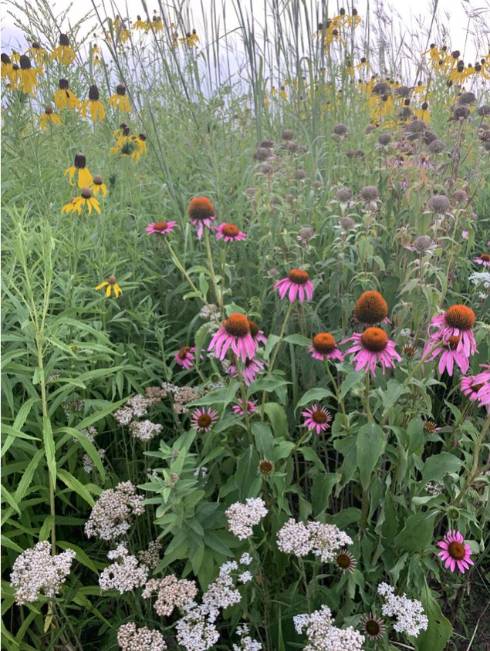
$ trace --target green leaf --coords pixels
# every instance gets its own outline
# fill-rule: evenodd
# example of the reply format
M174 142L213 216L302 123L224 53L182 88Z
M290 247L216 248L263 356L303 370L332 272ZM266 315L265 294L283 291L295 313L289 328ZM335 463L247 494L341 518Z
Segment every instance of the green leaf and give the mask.
M438 481L443 478L443 476L449 473L458 473L462 463L462 461L454 455L448 452L442 452L428 458L423 467L422 472L422 482L424 483L430 481Z
M377 463L385 448L386 440L384 433L381 427L374 423L368 423L360 428L356 440L356 447L357 465L359 469L361 484L364 490L368 489L372 475Z
M303 395L296 405L296 410L312 402L320 401L328 397L332 397L333 395L331 391L325 388L320 387L316 387L309 390Z
M284 341L288 343L297 345L305 347L311 345L311 340L299 334L291 334L284 338Z
M58 475L59 479L69 488L75 492L81 497L92 507L94 506L95 502L91 494L83 484L70 473L63 469L58 469Z
M15 500L19 505L26 494L33 480L34 475L40 462L44 455L44 450L41 449L36 452L27 466L20 480L15 492L14 497Z
M263 408L271 423L274 433L277 438L286 438L288 435L288 422L286 414L282 406L273 402L269 402L264 404Z
M427 630L417 637L416 647L417 651L443 651L447 648L447 644L452 634L453 630L451 623L443 614L439 605L427 585L422 589L421 599L424 609L429 621Z
M395 539L395 544L402 550L410 552L423 552L431 545L433 538L434 523L435 519L435 514L425 513L417 513L409 516L405 522L404 527Z
M258 451L262 458L271 459L272 451L274 447L274 438L270 426L262 422L256 421L252 423L252 432L255 438L255 444Z

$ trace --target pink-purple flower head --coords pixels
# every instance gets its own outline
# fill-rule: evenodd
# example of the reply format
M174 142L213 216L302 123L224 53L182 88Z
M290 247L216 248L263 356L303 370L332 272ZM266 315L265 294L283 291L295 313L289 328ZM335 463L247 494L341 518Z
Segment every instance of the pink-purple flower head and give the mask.
M308 350L312 358L319 361L337 361L342 362L344 358L343 354L337 346L334 336L329 332L321 332L316 334L312 338L312 343Z
M454 368L456 365L462 373L466 373L469 367L469 359L460 347L460 336L451 336L447 341L441 340L431 340L432 347L430 354L426 353L427 345L424 350L424 358L427 354L427 361L433 360L440 355L438 366L438 370L441 375L446 371L449 376L453 376Z
M400 355L396 352L394 341L390 340L386 332L381 328L373 326L368 328L361 333L356 333L346 341L353 341L354 343L346 352L346 354L353 354L354 358L356 371L363 370L369 371L375 377L377 364L380 364L384 374L385 368L394 368L396 361L401 361Z
M463 393L469 400L478 402L479 406L484 406L490 409L490 365L481 365L485 370L473 376L462 377L460 383L460 388Z
M255 322L249 319L249 323L250 333L257 346L261 344L266 345L267 343L267 337L264 333Z
M253 401L243 401L241 398L237 403L232 406L232 410L236 415L243 416L246 414L251 415L255 413L257 409L257 404Z
M218 359L223 360L230 349L238 359L244 362L255 357L257 345L251 334L250 327L250 323L246 315L236 312L232 312L222 323L220 327L211 340L207 351L213 351L215 355Z
M442 560L446 569L448 569L452 572L458 571L463 574L470 566L474 564L471 558L471 549L469 544L465 542L463 535L458 530L449 530L441 541L436 544L442 550L437 554Z
M155 222L148 224L145 230L149 234L155 234L164 236L170 234L174 229L176 225L176 221L167 221L163 220L161 221Z
M482 253L474 258L473 261L477 264L481 265L486 268L490 268L490 254L488 253Z
M217 226L215 231L217 240L224 240L225 242L240 241L245 240L247 236L245 232L241 231L237 225L232 223L224 223Z
M447 311L434 317L431 321L431 328L435 329L430 336L429 340L424 349L424 355L440 341L447 343L453 337L459 337L457 352L463 352L465 356L469 358L477 349L473 329L476 319L474 311L468 306L456 304L448 308Z
M227 374L231 377L238 377L242 375L244 383L248 386L254 382L259 374L263 373L265 366L264 362L256 358L254 359L247 359L244 364L243 368L241 370L234 364L230 364L227 369Z
M297 300L300 302L311 301L313 297L314 286L308 274L305 270L294 268L289 271L287 277L280 280L275 283L274 288L278 290L279 295L281 299L284 299L287 295L291 303Z
M199 432L209 432L218 419L218 412L211 408L199 408L194 411L191 417L191 422L193 427Z
M191 199L188 208L188 214L192 225L196 228L196 232L198 239L201 239L204 233L204 228L211 229L216 218L213 204L207 197L199 196Z
M308 430L313 431L318 435L328 430L332 419L330 412L319 404L313 404L312 406L301 412L304 419L304 425Z
M195 346L184 346L176 352L174 359L176 363L186 369L191 369L194 364L195 354Z

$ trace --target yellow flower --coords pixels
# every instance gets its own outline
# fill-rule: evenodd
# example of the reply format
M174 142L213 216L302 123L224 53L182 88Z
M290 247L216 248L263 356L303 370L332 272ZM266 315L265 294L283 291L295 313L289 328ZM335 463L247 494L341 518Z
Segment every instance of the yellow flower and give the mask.
M199 42L199 38L195 29L193 29L192 32L187 32L185 36L180 39L181 43L186 45L189 47L197 47L197 46Z
M63 206L62 211L64 213L78 212L79 216L86 207L90 215L94 209L99 215L101 211L98 200L94 197L91 188L82 188L80 195L74 198L68 203Z
M430 112L428 109L428 103L424 102L421 106L420 108L414 110L414 114L416 118L423 121L427 124L430 122L431 114L430 116Z
M64 65L70 65L74 60L76 55L73 49L71 48L68 36L65 34L61 34L59 38L59 45L55 48L51 54L51 58L55 60Z
M69 83L67 79L59 79L59 88L54 94L54 101L55 105L59 110L64 109L75 109L80 107L80 100L76 96L69 88Z
M114 32L122 44L128 41L130 37L130 32L127 28L124 21L118 16L113 21Z
M105 289L105 297L110 297L113 293L115 298L117 298L122 294L121 288L117 281L115 276L111 275L105 280L100 283L96 286L95 290Z
M128 98L126 94L126 87L122 84L118 84L116 88L116 93L109 98L109 104L113 107L123 112L131 112L131 106Z
M90 188L93 182L93 177L90 171L86 166L86 156L82 153L77 153L74 158L74 164L65 170L64 175L69 177L69 183L73 186L75 177L77 175L78 187L81 188Z
M34 60L38 66L42 67L47 57L47 51L37 42L33 42L30 49L28 51L29 54Z
M81 106L81 112L83 116L86 116L88 111L93 122L103 121L105 117L105 109L102 103L99 98L100 97L98 89L96 85L90 85L89 91L88 100L84 100Z
M137 161L147 152L146 137L144 134L139 134L137 137L135 136L132 137L132 141L134 144L134 149L131 154L131 158L136 161Z
M164 30L164 25L163 21L160 16L154 14L152 18L151 24L150 28L152 28L155 32L159 32Z
M107 194L107 187L103 180L101 176L94 176L93 179L93 184L91 189L92 189L94 195L98 195L99 193L105 198Z
M1 53L1 78L4 79L6 78L12 81L12 77L15 77L12 61L10 57L5 53Z
M29 94L33 92L37 84L37 77L40 71L39 69L33 68L30 59L27 55L22 55L20 58L20 68L18 72L20 89L25 93Z
M61 119L59 114L55 113L52 108L48 106L45 110L43 114L40 115L39 122L40 128L44 130L51 124L55 125L56 124L61 124Z
M147 21L142 20L141 16L137 15L136 21L134 21L133 26L134 29L143 31L147 32L149 28L149 25Z
M100 47L95 43L90 46L90 55L91 61L93 65L101 65L102 61L102 53Z

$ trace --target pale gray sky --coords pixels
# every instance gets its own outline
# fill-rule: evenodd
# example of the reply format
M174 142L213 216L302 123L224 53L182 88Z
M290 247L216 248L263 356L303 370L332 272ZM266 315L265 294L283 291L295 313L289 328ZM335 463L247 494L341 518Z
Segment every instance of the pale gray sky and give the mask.
M490 0L438 0L437 20L447 28L451 47L460 49L464 54L465 60L471 62L476 56L485 54L490 42ZM377 0L389 15L391 7L399 16L399 32L406 30L410 34L421 33L421 26L428 28L434 0ZM222 14L221 6L225 6L227 27L232 30L237 23L235 5L236 0L187 0L186 4L193 16L198 30L201 26L203 6L207 14L213 2ZM19 15L19 11L10 0L5 0L2 4L2 47L7 49L22 44L21 33L14 27L14 21L8 12ZM141 0L96 0L99 6L105 5L111 15L117 12L110 8L114 6L123 17L129 15L132 19L139 13L145 15ZM91 4L88 0L57 0L49 3L56 14L72 5L69 13L70 21L75 22L84 16ZM268 0L241 0L244 7L253 4L254 16L264 16L263 5ZM354 3L362 17L368 0L358 0ZM147 4L150 14L159 3L148 0ZM475 47L473 32L479 31L480 43ZM307 0L308 6L317 6L323 4L314 0ZM338 5L350 6L350 2L339 0ZM336 2L329 1L331 14ZM91 29L95 22L90 21L86 29ZM36 5L36 0L30 0L30 5ZM376 6L376 1L371 0L371 7ZM19 4L26 0L18 0Z

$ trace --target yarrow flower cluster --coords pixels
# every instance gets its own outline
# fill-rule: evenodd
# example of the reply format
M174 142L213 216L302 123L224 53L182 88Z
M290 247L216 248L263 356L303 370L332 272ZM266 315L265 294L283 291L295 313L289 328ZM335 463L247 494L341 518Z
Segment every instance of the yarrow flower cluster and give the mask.
M144 565L139 563L138 559L129 553L125 545L121 544L107 554L108 558L114 562L103 570L99 578L99 584L102 590L116 590L121 594L134 590L136 588L144 586L148 577L148 568Z
M51 544L46 541L40 541L32 548L24 550L15 560L10 577L10 582L15 591L15 600L18 605L36 602L43 595L51 598L58 594L70 571L75 555L74 551L68 550L56 555L51 555Z
M143 497L136 493L136 488L130 481L119 483L115 489L108 489L103 491L95 504L85 525L85 533L89 538L94 537L108 541L115 540L126 533L136 517L144 513Z
M145 627L137 627L133 621L120 626L117 635L117 641L122 651L164 651L168 648L162 635L159 631Z
M305 634L307 638L308 644L304 647L304 651L362 651L365 637L350 626L344 629L334 626L331 610L324 604L320 609L315 611L310 614L301 614L294 617L293 620L295 629L298 634Z
M395 618L394 629L399 633L403 633L416 638L421 632L426 630L428 626L428 619L424 612L423 606L420 601L410 599L404 594L401 596L396 596L393 587L384 582L378 585L377 593L384 598L384 602L382 609L382 615Z
M338 551L347 546L352 545L353 541L347 534L334 525L330 524L326 524L315 521L305 524L301 522L297 522L291 517L277 533L277 543L278 547L282 552L300 557L304 557L311 553L319 557L322 562L330 562L335 560Z
M215 623L221 610L233 605L238 604L241 600L240 592L236 588L234 574L243 574L241 565L249 566L252 559L248 554L243 554L239 562L231 561L224 563L220 568L219 575L209 586L207 590L203 595L201 605L191 601L184 606L185 614L176 624L177 640L187 651L205 651L213 647L219 639L219 632Z
M146 566L150 569L154 569L158 564L160 560L160 551L162 546L159 540L154 540L149 543L147 550L142 550L138 552L138 558L141 563Z
M253 531L252 527L258 524L267 515L268 511L262 498L247 498L245 503L236 502L229 507L225 512L226 517L228 521L228 529L237 537L241 540L245 540L253 535Z
M169 575L161 579L149 579L141 596L145 599L151 598L155 593L157 596L154 605L155 612L161 617L167 617L171 615L175 608L182 609L196 597L197 593L197 587L194 581L177 579L174 575Z
M240 639L239 644L233 644L233 651L262 651L263 647L262 647L261 643L253 639L250 635L250 631L249 626L245 624L240 624L236 629L236 633Z
M151 440L158 434L162 431L163 427L161 424L157 424L147 419L141 421L134 421L131 423L129 428L133 436L143 442L146 442Z

